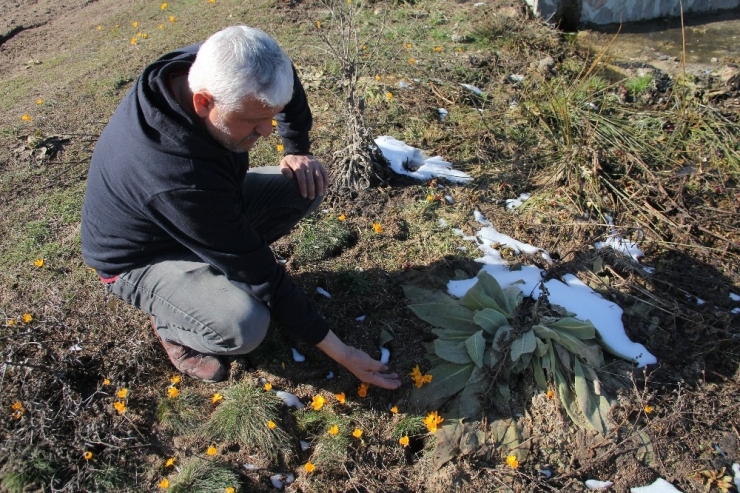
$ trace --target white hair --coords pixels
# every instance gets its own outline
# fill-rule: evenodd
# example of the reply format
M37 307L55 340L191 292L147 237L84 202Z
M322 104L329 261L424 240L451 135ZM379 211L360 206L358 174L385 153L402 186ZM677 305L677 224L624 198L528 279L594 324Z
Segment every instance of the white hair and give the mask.
M228 111L233 111L239 108L245 97L250 96L271 107L277 108L285 106L291 100L293 89L293 71L291 61L274 39L261 30L246 26L231 26L212 35L201 46L189 72L188 79L190 90L194 93L205 91L211 94L216 104Z

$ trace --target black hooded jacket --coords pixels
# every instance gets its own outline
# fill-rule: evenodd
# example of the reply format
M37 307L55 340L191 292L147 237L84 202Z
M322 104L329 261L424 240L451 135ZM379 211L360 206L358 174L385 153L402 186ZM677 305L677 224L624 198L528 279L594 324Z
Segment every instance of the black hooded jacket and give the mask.
M189 71L200 45L193 45L165 55L147 67L120 104L102 133L92 156L82 214L81 236L84 261L105 278L145 265L161 255L189 250L270 308L272 314L290 333L310 344L316 344L324 338L329 328L312 303L292 281L275 259L267 243L252 227L243 212L241 185L249 165L247 153L234 153L224 148L212 138L201 121L182 108L166 88L168 74ZM308 134L312 124L311 114L302 85L295 74L293 98L276 118L286 153L308 152L310 144Z

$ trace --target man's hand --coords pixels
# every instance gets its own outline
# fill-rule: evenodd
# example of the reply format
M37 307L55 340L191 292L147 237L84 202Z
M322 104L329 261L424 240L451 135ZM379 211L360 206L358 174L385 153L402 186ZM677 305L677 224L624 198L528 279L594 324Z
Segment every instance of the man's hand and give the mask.
M325 196L329 181L328 173L321 163L313 155L285 155L281 161L280 166L282 174L288 178L296 177L301 195L305 198L314 199L316 195Z
M330 357L341 364L363 382L369 383L382 388L391 389L396 389L402 384L397 374L393 373L389 374L385 372L389 369L385 365L374 359L364 352L358 349L345 344L330 330L327 336L316 346Z

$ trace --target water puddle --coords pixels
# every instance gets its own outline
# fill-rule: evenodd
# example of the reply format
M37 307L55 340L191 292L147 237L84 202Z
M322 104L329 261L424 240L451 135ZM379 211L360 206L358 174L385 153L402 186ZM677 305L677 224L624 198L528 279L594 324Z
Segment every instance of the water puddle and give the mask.
M740 10L726 13L707 15L685 15L685 35L687 71L691 73L721 70L725 65L740 63ZM623 61L647 63L673 75L680 69L683 49L683 39L680 18L670 20L656 20L624 25L614 41L607 52L614 58ZM578 42L596 51L601 51L611 42L617 32L617 27L594 30L584 30L578 33Z

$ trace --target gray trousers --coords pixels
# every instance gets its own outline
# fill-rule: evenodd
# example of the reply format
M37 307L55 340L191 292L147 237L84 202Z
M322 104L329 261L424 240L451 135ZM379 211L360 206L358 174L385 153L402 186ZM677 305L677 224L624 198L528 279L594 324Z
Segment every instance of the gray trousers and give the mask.
M114 282L107 285L112 294L152 315L158 332L163 339L177 343L205 354L245 354L257 347L265 337L269 325L270 315L268 308L232 283L222 274L191 252L186 251L159 257L149 264L120 274ZM271 243L288 233L299 221L317 209L323 198L308 199L301 196L295 179L285 179L277 166L255 168L247 173L244 185L245 214L252 225L263 237L267 243Z

